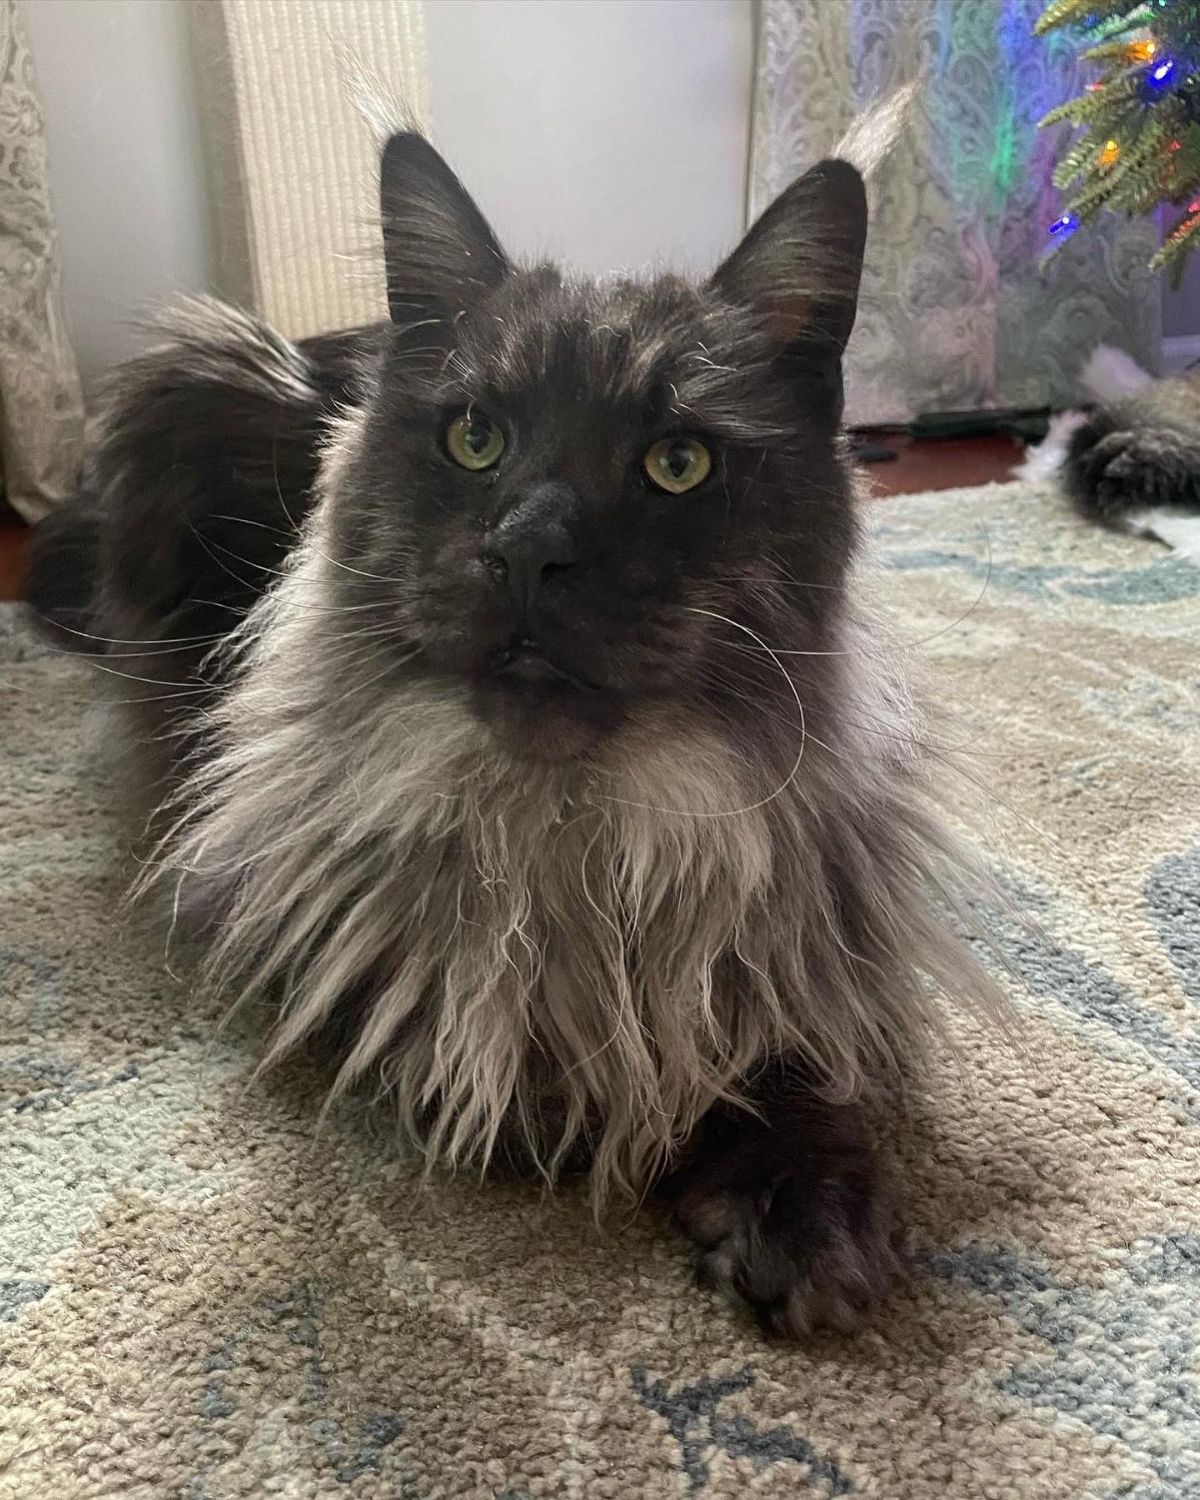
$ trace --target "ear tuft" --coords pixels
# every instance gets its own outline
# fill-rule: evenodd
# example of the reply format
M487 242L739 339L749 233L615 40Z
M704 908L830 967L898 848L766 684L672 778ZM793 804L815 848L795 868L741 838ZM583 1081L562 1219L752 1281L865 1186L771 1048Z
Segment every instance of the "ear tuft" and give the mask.
M403 322L434 309L451 320L503 280L510 266L484 216L448 165L426 139L413 131L393 135L384 145L381 164L380 197L389 307L394 321Z
M854 324L867 230L867 202L862 176L846 161L831 159L820 162L795 181L768 207L713 276L712 285L731 301L755 308L769 318L782 344L813 340L842 353Z

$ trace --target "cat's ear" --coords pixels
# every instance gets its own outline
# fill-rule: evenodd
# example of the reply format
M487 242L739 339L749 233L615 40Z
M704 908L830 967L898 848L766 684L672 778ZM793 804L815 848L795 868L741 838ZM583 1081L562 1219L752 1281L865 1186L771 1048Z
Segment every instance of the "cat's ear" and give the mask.
M862 176L846 161L831 159L820 162L788 187L764 212L713 276L713 286L727 299L765 314L782 345L812 341L842 353L855 321L867 227L867 202Z
M411 131L393 135L384 146L381 165L380 195L388 300L392 319L399 323L432 311L451 319L469 308L481 294L496 287L508 273L509 264L484 216L448 165L423 137Z

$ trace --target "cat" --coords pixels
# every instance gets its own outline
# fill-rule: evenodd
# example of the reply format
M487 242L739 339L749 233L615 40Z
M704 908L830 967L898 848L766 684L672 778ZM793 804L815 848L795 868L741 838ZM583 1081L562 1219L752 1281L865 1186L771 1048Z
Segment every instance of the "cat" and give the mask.
M1119 349L1101 344L1091 355L1080 376L1081 391L1093 404L1089 410L1062 413L1053 418L1047 438L1032 452L1014 477L1058 482L1083 516L1111 529L1153 537L1172 547L1180 558L1200 563L1200 375L1195 372L1167 379L1155 379Z
M335 1092L366 1082L388 1098L431 1167L510 1162L550 1182L583 1168L598 1209L613 1195L660 1194L699 1250L699 1272L783 1335L854 1326L895 1272L895 1206L872 1126L873 1111L913 1074L938 1023L929 981L958 999L992 993L948 911L971 863L939 813L924 720L885 632L858 603L860 524L842 422L842 353L854 322L868 214L862 176L846 160L823 160L781 193L709 279L577 280L548 265L514 264L456 175L420 134L398 132L382 148L380 186L389 316L383 325L293 343L249 315L207 299L186 303L117 377L81 502L37 538L31 600L60 632L114 673L160 841L149 878L201 950L204 972L232 995L270 996L277 1011L267 1061L308 1043L336 1057Z

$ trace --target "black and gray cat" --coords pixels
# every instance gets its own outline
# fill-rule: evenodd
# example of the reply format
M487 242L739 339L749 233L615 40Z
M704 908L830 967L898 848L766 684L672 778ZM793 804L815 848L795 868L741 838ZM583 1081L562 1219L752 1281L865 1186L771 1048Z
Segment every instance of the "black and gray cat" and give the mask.
M1200 563L1200 373L1155 380L1119 350L1101 345L1091 356L1081 376L1082 390L1095 403L1087 413L1069 414L1057 445L1052 439L1034 456L1035 472L1054 473L1081 513L1109 528L1155 537L1189 560Z
M432 1165L517 1161L548 1180L584 1165L597 1201L659 1187L702 1252L702 1270L782 1332L846 1325L885 1288L894 1265L892 1222L869 1122L872 1105L913 1069L934 1024L929 979L958 997L987 987L942 911L960 879L960 851L935 810L921 720L887 640L855 603L859 522L840 424L842 352L854 320L868 210L860 174L842 160L823 161L786 190L709 280L576 281L548 265L514 265L453 173L422 138L400 133L383 149L382 200L390 321L376 328L295 343L212 301L189 304L118 377L85 500L39 542L32 597L85 650L103 641L133 730L162 801L156 878L200 942L209 974L234 994L271 995L277 1008L270 1059L315 1039L337 1054L336 1090L362 1082L385 1093Z

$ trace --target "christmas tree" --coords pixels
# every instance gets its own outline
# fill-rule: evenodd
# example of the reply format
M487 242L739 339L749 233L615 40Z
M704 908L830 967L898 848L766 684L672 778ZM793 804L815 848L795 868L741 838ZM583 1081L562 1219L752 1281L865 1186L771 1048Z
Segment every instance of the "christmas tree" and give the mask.
M1150 266L1170 265L1177 278L1190 251L1200 243L1200 0L1146 0L1134 6L1127 0L1051 0L1035 29L1040 34L1059 28L1075 28L1081 35L1083 61L1094 64L1096 72L1083 94L1050 112L1041 122L1044 127L1067 121L1079 130L1055 171L1054 182L1064 193L1064 213L1048 228L1053 240L1062 241L1106 207L1132 215L1146 215L1165 202L1180 210Z

